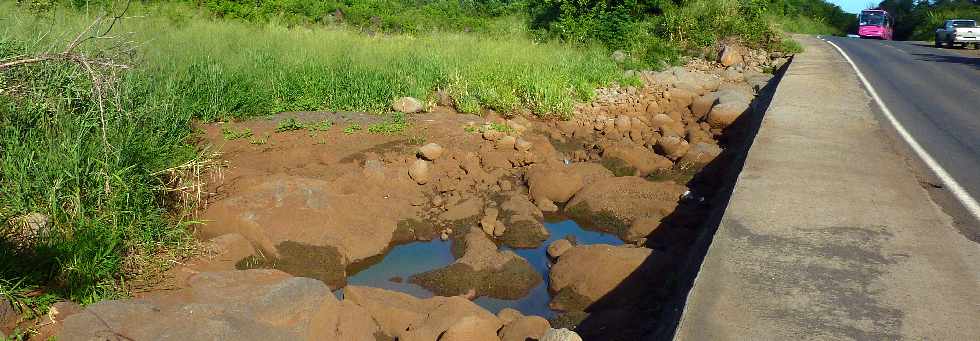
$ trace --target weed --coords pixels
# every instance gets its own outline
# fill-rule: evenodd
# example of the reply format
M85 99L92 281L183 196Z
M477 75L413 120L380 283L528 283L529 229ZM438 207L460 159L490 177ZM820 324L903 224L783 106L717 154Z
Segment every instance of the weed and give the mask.
M275 130L277 133L282 132L294 131L297 130L304 129L307 127L302 123L298 122L295 118L291 117L279 121Z
M359 123L356 122L349 124L343 131L344 134L351 135L362 129Z
M250 138L253 134L250 128L245 128L240 131L236 131L230 128L221 127L223 128L221 129L222 137L226 140L235 140L243 138Z
M405 130L409 124L406 119L404 113L393 113L391 116L382 122L369 125L368 130L370 133L389 135L399 133Z

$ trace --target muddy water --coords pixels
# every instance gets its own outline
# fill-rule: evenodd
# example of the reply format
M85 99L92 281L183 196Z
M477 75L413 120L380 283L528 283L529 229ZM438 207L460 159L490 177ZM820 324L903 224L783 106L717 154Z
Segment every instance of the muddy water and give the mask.
M398 291L422 298L433 297L432 293L420 286L407 282L412 275L447 266L455 260L451 252L451 242L437 240L429 242L419 242L397 246L390 250L380 262L349 275L347 284L381 288ZM545 221L546 228L550 231L550 238L540 247L532 249L513 249L517 254L524 257L546 280L536 287L525 297L515 300L506 300L483 297L476 299L475 303L495 313L504 308L513 308L527 315L536 315L548 318L554 317L556 313L548 308L551 297L548 291L548 271L550 264L546 251L547 245L556 240L566 238L574 239L578 245L601 244L620 245L624 243L613 235L584 229L572 220Z

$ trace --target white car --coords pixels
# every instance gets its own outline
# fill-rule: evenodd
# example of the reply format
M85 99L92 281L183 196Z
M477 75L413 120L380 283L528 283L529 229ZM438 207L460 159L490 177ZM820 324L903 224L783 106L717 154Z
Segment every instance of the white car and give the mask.
M943 26L936 30L935 46L940 47L944 44L949 47L952 47L956 44L962 44L964 47L969 44L974 44L975 48L980 42L980 31L975 20L963 20L957 19L955 20L946 20Z

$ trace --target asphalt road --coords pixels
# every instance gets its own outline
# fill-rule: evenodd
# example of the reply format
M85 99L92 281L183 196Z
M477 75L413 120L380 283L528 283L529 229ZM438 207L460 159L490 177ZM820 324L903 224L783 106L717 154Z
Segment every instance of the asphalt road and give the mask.
M824 37L839 46L850 56L898 120L935 160L975 199L980 199L980 51L969 49L949 49L932 47L930 43L868 40L850 38ZM965 214L954 214L963 219L971 219ZM951 200L947 200L942 206L949 206Z

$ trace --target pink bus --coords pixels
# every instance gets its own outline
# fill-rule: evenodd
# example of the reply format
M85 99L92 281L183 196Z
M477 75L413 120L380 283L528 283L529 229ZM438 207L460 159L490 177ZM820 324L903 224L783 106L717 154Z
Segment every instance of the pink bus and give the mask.
M887 11L877 9L863 10L859 16L858 35L862 38L871 38L887 40L891 40L893 33L893 20Z

